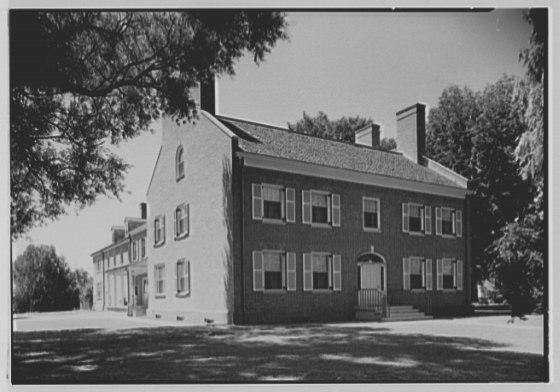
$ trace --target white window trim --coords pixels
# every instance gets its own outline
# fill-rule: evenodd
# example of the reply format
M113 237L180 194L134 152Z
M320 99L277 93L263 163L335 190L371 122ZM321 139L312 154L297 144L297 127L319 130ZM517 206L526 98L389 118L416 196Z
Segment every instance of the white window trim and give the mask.
M456 220L456 209L449 207L445 207L441 206L441 218L442 224L441 237L446 238L456 238L455 230ZM445 233L443 231L443 221L444 223L443 217L444 211L449 211L451 214L451 222L452 230L451 234Z
M166 271L165 264L162 263L154 265L154 294L156 298L164 298L166 294L166 287L165 280L166 282L165 275ZM158 284L159 281L157 275L157 271L159 270L163 270L161 280L163 282L162 287L162 292L158 292L159 285Z
M415 236L424 236L425 234L425 205L423 204L418 203L414 202L408 202L408 210L409 212L408 217L409 223L408 227L409 229L408 234ZM412 231L410 227L410 220L411 216L410 209L412 207L420 207L421 231Z
M139 242L140 242L139 251L139 255L140 259L142 259L146 257L146 255L145 238L141 238ZM143 247L142 245L143 243Z
M256 253L260 254L261 262L261 271L262 289L257 289L253 284L253 291L267 293L284 293L292 291L297 291L297 261L295 252L288 252L283 250L273 249L265 249L252 252L254 260L254 254ZM271 254L277 254L281 255L282 289L267 289L265 286L265 278L264 257L266 253ZM294 278L293 287L290 287L289 278L290 273L292 273ZM290 261L290 257L293 257L293 270L291 270L289 265ZM253 274L256 272L253 265Z
M381 232L381 221L380 217L381 213L380 208L380 199L378 198L365 196L363 197L362 198L362 223L363 229L364 231L373 232ZM365 205L366 201L372 201L376 202L377 206L377 226L376 228L366 227L365 224Z

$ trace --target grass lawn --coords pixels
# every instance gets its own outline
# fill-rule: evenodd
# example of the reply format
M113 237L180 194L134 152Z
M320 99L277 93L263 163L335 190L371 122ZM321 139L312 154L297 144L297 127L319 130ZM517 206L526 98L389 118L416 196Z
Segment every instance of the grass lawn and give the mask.
M116 330L98 329L85 329L53 331L13 332L12 380L14 384L58 383L173 382L187 383L288 381L295 382L429 382L541 382L547 380L547 366L543 355L506 350L505 344L489 340L467 337L440 336L423 333L396 333L383 324L368 324L363 326L325 325L264 326L252 327L217 327L211 330L201 327L178 327L140 328Z

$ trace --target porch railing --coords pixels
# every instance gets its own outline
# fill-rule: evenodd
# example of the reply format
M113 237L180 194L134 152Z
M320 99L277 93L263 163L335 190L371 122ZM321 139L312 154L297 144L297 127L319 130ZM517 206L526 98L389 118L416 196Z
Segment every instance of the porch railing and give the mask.
M427 315L432 315L432 301L427 293L410 291L400 290L388 290L387 295L387 299L389 306L409 305L419 310Z
M358 308L364 308L373 309L378 312L384 317L389 317L389 308L387 305L387 298L386 294L379 290L375 289L360 289L358 292Z

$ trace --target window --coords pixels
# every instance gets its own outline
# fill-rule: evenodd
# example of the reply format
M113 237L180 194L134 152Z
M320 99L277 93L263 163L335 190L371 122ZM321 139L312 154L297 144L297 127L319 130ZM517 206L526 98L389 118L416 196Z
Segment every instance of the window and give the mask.
M326 290L341 291L341 256L324 253L304 253L304 291L311 291L315 290L322 291Z
M463 290L463 264L462 260L450 259L437 259L437 290Z
M132 257L133 261L136 261L138 258L138 243L137 241L133 241L132 246Z
M155 218L154 223L154 245L160 245L164 243L165 239L165 216L161 215L160 215Z
M176 290L178 295L185 295L190 293L190 261L181 260L176 263Z
M117 263L117 258L115 253L113 256L113 267L116 267Z
M340 222L341 218L340 213L340 195L319 191L304 191L302 193L302 207L303 223L307 224L323 226L332 226L336 227L340 226Z
M164 295L165 293L165 266L163 265L156 265L155 268L154 280L155 284L155 294L158 295Z
M253 251L253 287L254 291L296 291L296 257L295 253L287 252L276 250Z
M380 230L380 204L379 199L374 198L364 197L363 200L363 228L366 230Z
M121 250L120 257L120 264L123 265L124 261L124 254Z
M143 259L145 256L145 238L142 238L140 241L140 255Z
M436 235L447 237L462 237L462 211L451 208L443 207L436 207Z
M95 266L96 272L101 272L101 261L97 261L96 263L95 261Z
M175 213L175 239L183 238L187 236L189 232L189 204L182 204L176 208Z
M287 222L291 223L295 222L295 189L291 188L287 188L278 185L264 184L252 184L252 215L254 220L262 220L265 222Z
M102 299L102 283L97 283L96 285L97 299L100 300Z
M181 180L184 176L184 151L182 146L179 146L176 153L176 179L177 181Z
M402 224L403 232L414 234L432 234L431 224L432 220L431 215L431 207L415 203L402 203Z
M262 189L263 205L263 219L274 219L279 220L283 219L284 215L284 190L281 188L263 185Z
M432 290L432 259L425 259L420 257L403 258L403 286L404 290Z

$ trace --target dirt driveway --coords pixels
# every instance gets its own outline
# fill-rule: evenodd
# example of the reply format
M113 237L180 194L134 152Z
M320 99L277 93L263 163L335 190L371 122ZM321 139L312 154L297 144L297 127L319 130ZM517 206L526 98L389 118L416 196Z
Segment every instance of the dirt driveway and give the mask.
M70 312L57 314L23 315L14 320L12 379L14 383L66 383L161 382L165 383L298 381L305 382L510 382L523 381L542 382L548 379L548 363L544 355L543 317L531 316L528 320L509 323L507 316L477 317L460 319L381 323L357 323L218 327L211 328L188 326L178 322L165 322L143 318L129 318L122 314L83 312Z

